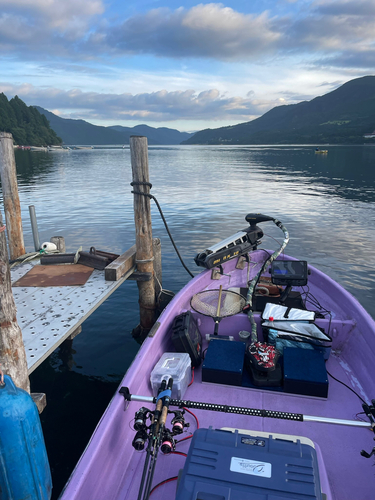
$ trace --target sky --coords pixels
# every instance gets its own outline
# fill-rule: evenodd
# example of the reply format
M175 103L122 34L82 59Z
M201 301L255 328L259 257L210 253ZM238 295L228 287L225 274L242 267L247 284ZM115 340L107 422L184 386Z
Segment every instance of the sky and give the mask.
M159 0L0 0L0 90L10 99L16 94L28 105L38 105L64 118L83 119L98 125L115 125L134 126L142 123L155 127L171 127L185 132L238 124L257 118L275 106L295 103L328 93L349 80L375 73L375 0L241 0L218 3L210 2Z

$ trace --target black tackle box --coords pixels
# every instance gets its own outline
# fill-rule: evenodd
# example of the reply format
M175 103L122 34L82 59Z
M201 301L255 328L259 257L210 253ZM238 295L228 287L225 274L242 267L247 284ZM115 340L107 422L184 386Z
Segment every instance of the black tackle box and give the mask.
M197 324L192 313L188 311L177 316L174 320L172 327L172 332L171 339L177 352L185 352L190 355L191 361L193 367L200 365L201 361L202 341L202 337Z

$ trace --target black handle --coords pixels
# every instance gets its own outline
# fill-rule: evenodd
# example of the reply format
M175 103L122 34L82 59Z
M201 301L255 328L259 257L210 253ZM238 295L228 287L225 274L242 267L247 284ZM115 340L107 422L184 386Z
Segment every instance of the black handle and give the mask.
M276 220L272 217L258 213L250 213L246 215L245 220L252 226L254 226L261 222L269 221L273 221Z

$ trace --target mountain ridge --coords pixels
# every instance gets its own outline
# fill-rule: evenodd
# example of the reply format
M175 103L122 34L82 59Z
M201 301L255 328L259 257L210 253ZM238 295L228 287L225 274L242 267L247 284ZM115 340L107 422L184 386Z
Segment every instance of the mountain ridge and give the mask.
M78 119L70 119L62 118L47 110L39 106L34 106L40 114L44 115L49 122L51 127L63 141L67 145L113 145L129 143L129 139L131 135L145 135L148 139L148 144L153 145L176 145L187 139L193 134L163 127L157 128L151 127L147 125L138 125L134 127L125 127L118 125L105 127L92 124L84 120Z
M375 76L365 76L348 82L336 89L324 95L316 97L310 101L303 101L297 104L277 106L258 118L252 121L216 129L206 129L196 133L182 144L271 144L332 143L362 143L366 142L363 135L375 129Z

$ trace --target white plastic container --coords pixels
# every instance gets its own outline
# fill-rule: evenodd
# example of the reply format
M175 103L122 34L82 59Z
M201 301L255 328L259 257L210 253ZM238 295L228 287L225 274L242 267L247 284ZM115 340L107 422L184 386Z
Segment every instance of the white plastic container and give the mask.
M153 369L151 373L150 381L154 396L157 396L158 390L163 379L173 378L172 395L172 399L181 399L186 391L187 387L191 380L191 360L188 353L177 353L164 353Z

